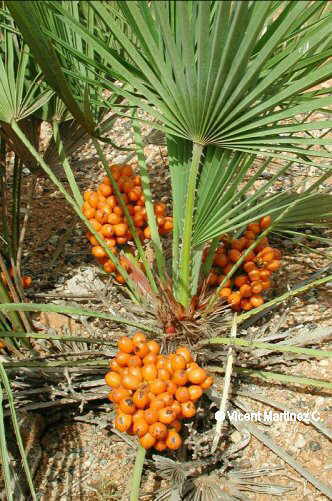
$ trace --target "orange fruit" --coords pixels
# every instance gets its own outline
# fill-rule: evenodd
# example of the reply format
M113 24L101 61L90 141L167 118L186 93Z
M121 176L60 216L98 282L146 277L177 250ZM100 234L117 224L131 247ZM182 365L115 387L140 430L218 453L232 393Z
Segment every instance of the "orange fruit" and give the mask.
M106 199L106 206L110 208L111 209L113 209L116 205L116 199L114 195L110 196Z
M122 412L126 414L134 414L135 410L136 412L136 407L132 398L128 397L123 399L119 401L119 407Z
M253 270L257 269L257 268L254 262L252 261L247 261L249 262L245 262L243 266L244 271L246 271L248 273Z
M156 341L152 340L147 342L147 346L150 352L155 354L158 355L160 351L160 346Z
M255 308L263 304L264 302L264 300L262 296L258 295L255 295L250 298L250 301L253 307L255 307Z
M118 347L120 351L127 353L132 353L134 349L134 345L132 341L129 337L125 336L122 336L118 341Z
M151 400L150 404L150 408L154 410L158 411L164 407L165 407L165 402L157 397L152 400Z
M118 431L123 432L127 431L130 427L132 423L132 416L121 412L116 417L114 423L115 427Z
M142 359L148 355L149 354L149 350L146 343L144 342L136 342L135 344L134 340L133 340L135 348L135 353Z
M177 389L177 385L172 381L167 381L166 384L166 392L171 395L174 395Z
M113 226L113 228L114 232L117 237L122 237L127 233L128 229L128 225L125 223L121 223Z
M140 443L143 448L148 449L152 447L155 444L156 440L149 432L140 438Z
M90 220L91 219L95 217L96 209L89 206L90 207L84 207L82 211L85 217Z
M122 219L121 218L120 216L114 213L113 213L109 215L107 219L108 223L114 226L120 224Z
M187 347L183 346L177 347L176 354L180 355L185 359L186 363L188 363L192 361L192 356L190 351Z
M241 286L239 290L241 297L246 298L246 297L250 297L252 294L252 287L247 284L245 284Z
M160 379L164 381L168 381L171 377L171 373L165 368L161 368L159 369L158 370L158 379Z
M118 283L123 284L127 283L126 282L125 278L120 274L116 274L118 275L115 275L115 279Z
M254 222L247 225L247 231L251 231L252 232L256 235L256 234L260 233L261 229L260 225L258 222Z
M159 422L155 422L149 426L149 434L150 432L152 436L158 440L161 440L166 438L168 433L167 426L163 423Z
M143 231L144 237L147 239L151 239L151 231L149 227L147 226Z
M259 281L260 277L260 273L259 271L254 269L255 270L250 271L248 274L249 278L251 282L258 281Z
M238 275L234 280L234 284L238 287L240 288L243 285L248 283L249 282L248 277L248 275Z
M262 270L260 270L260 279L263 280L268 280L271 275L271 271L264 269Z
M213 378L212 376L208 376L203 383L200 384L202 385L200 385L203 390L206 389L210 388L213 383Z
M198 385L200 384L206 379L207 375L206 371L202 368L198 367L199 368L194 368L188 371L188 378L190 382L196 385Z
M271 216L267 215L269 216L264 216L260 221L260 228L263 230L267 228L271 225Z
M113 234L113 228L111 224L104 224L101 229L101 234L106 237L111 237Z
M108 184L101 183L98 188L98 192L100 193L106 198L112 194L112 187Z
M109 273L113 273L116 269L116 268L112 261L110 259L106 261L103 266L104 266L104 268L105 272Z
M181 410L181 406L180 401L179 403L176 399L171 405L171 407L175 413L177 417L179 415L180 415L182 411Z
M213 261L213 264L222 268L226 266L228 262L228 259L226 255L224 254L220 254L216 255Z
M261 281L262 289L262 290L266 290L270 288L271 286L272 285L270 280L268 278L267 280L263 280Z
M148 424L152 424L158 421L158 417L159 411L155 409L149 408L144 411L144 417L146 421Z
M154 449L155 449L160 452L163 452L167 447L166 442L161 440L158 440L154 445Z
M186 367L186 363L187 363L185 359L182 355L177 354L172 358L171 362L172 370L175 371L183 369Z
M245 299L241 300L241 301L240 305L243 310L248 311L251 309L252 309L252 305L250 301L251 300Z
M166 209L166 205L164 203L158 202L154 204L154 211L157 216L163 216L165 213Z
M134 423L133 424L133 430L135 434L139 437L141 437L145 435L149 430L149 426L147 422L143 419L136 419Z
M166 232L170 232L173 228L173 221L171 217L167 217L166 219L165 217L165 220L163 228Z
M219 292L219 296L222 298L226 298L230 296L232 292L230 288L226 287L222 288Z
M122 237L118 237L117 236L116 241L118 245L123 245L128 241L128 237L126 236Z
M89 197L89 205L94 208L98 208L97 207L99 200L98 194L94 192L92 192Z
M103 224L107 222L108 217L106 213L105 213L103 209L97 209L97 210L94 217L99 223Z
M155 365L153 364L147 364L149 365L145 365L142 369L142 374L143 378L147 381L152 381L156 379L158 374L158 371Z
M121 217L123 217L124 212L122 208L120 206L116 205L113 209L113 213L114 213L120 216Z
M165 424L169 424L176 419L176 415L174 410L170 407L172 406L168 406L163 408L158 411L158 419L161 423Z
M104 249L99 245L97 246L92 247L92 253L95 257L99 258L101 257L105 257L106 255L106 251L105 253Z
M244 259L244 261L245 263L250 262L252 262L255 258L256 257L254 252L252 251L250 251L246 256Z
M181 369L175 371L172 378L172 382L176 384L178 386L184 386L188 381L188 377L189 377L186 371L187 370Z
M254 295L259 294L262 292L263 288L262 283L259 281L253 281L251 284L251 288L252 292ZM245 297L244 295L243 297Z
M32 282L32 277L30 276L23 276L22 278L22 282L23 288L29 288L31 286Z
M150 390L154 395L158 395L163 393L165 392L167 387L166 382L160 379L156 379L150 383Z
M232 292L228 297L228 303L233 306L240 304L241 298L241 293L238 291L234 292Z
M199 399L202 396L203 392L202 388L198 385L192 385L188 387L189 397L191 401L195 401Z
M90 191L85 191L83 195L84 202L85 201L89 201L89 199L91 195L94 192Z
M146 365L152 364L156 365L157 359L157 355L154 353L149 352L143 359L143 364Z
M139 387L136 391L133 396L133 401L137 408L142 409L146 408L150 401L147 392L144 388Z
M192 401L188 401L183 403L182 402L181 407L182 413L184 417L189 418L193 417L196 413L196 410L195 405Z
M267 266L266 265L267 270L271 271L275 271L280 268L281 264L280 260L273 259Z
M166 406L170 406L173 402L174 399L173 398L172 394L171 394L166 391L158 395L158 399L163 401L165 405Z
M176 391L175 393L175 397L177 401L182 403L183 402L190 400L190 395L189 390L188 388L184 386L180 386Z
M166 445L169 449L174 450L175 450L179 449L182 444L182 440L179 434L174 430L170 430L167 437L166 441Z
M114 388L118 388L121 384L121 377L119 373L111 371L110 371L106 373L105 377L105 381L107 385L112 387Z
M137 422L139 420L145 420L144 415L144 410L140 409L139 409L132 415L132 419L133 423Z
M228 256L231 262L236 263L241 257L241 253L240 251L236 249L233 249L229 251Z
M100 230L102 226L96 219L92 219L91 218L90 223L92 226L96 231L100 231Z
M139 387L141 383L141 379L137 376L136 376L129 374L125 374L122 379L122 384L126 389L133 390L137 390Z
M139 344L137 343L144 343L146 342L146 338L145 334L139 331L137 331L134 335L132 339L133 344L136 346Z
M134 215L133 220L135 226L139 228L143 227L145 223L145 222L141 214L138 213Z
M128 367L140 367L142 366L142 362L141 358L137 355L131 355L129 359L128 360Z
M116 403L118 403L123 399L128 398L132 395L130 395L130 391L122 387L118 387L120 388L114 388L111 393L111 400Z

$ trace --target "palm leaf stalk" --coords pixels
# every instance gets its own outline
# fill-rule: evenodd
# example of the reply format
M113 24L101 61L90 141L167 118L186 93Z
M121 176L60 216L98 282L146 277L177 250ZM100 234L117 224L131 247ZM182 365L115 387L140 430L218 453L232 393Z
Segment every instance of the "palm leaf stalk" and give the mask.
M0 364L0 375L2 383L7 395L13 427L16 439L21 457L24 470L26 476L32 499L35 501L38 499L37 498L33 483L32 476L29 467L20 431L15 409L14 397L10 385L6 372L2 364Z

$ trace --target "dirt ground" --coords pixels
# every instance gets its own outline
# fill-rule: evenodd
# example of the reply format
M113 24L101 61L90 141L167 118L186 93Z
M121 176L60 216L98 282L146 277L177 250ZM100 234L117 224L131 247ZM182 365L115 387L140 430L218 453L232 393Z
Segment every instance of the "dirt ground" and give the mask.
M38 465L35 481L40 501L126 500L129 490L129 480L135 455L135 444L128 443L110 430L110 416L106 413L106 422L100 424L84 422L86 409L80 411L76 406L74 413L65 406L59 410L59 418L44 428L40 444L41 457ZM39 180L32 203L22 266L23 272L32 276L33 286L28 294L29 299L40 302L59 301L75 304L105 307L105 297L110 298L109 311L117 305L117 287L100 273L90 253L84 230L60 193L56 191L47 179ZM248 445L241 449L233 463L235 470L244 469L248 471L279 466L284 469L272 476L259 475L245 491L248 500L267 501L275 496L263 486L280 485L294 488L282 495L286 501L322 501L330 498L322 494L282 459L252 435ZM308 292L275 309L247 328L247 334L251 339L271 335L291 328L294 335L306 329L313 332L317 327L332 329L331 288L330 284ZM332 489L332 443L326 436L312 426L301 423L276 422L271 425L258 425L280 447L318 479ZM320 391L309 387L283 386L275 383L254 381L250 383L251 390L265 396L269 402L274 401L299 412L316 410L332 434L332 391ZM307 253L287 242L279 242L285 252L284 265L275 282L274 294L277 294L307 278L308 274L312 273L326 265L326 259L320 255ZM266 366L265 370L331 381L332 360L288 360L281 364ZM89 144L73 158L78 184L82 190L94 188L103 173ZM146 150L153 179L155 194L162 201L169 202L169 182L161 156L163 149L150 145ZM85 331L86 327L66 316L49 314L47 321L52 328L78 333ZM105 296L102 288L93 290L83 285L75 289L70 281L90 269L102 285L106 281L109 295ZM142 499L154 499L156 490L164 484L149 467L143 479ZM271 410L272 407L245 397L240 397L249 410ZM127 144L130 133L127 122L119 122L117 133L123 144ZM125 158L107 146L105 152L109 161L119 163ZM234 428L231 433L231 445L242 441L241 433ZM105 412L105 400L92 409L95 417L101 409ZM291 177L280 181L282 187L287 188L294 182ZM98 335L109 336L116 335L104 330L98 323ZM221 393L223 378L219 377L215 388ZM45 316L34 319L46 324ZM332 343L324 343L324 349L331 349ZM29 176L24 181L28 186Z

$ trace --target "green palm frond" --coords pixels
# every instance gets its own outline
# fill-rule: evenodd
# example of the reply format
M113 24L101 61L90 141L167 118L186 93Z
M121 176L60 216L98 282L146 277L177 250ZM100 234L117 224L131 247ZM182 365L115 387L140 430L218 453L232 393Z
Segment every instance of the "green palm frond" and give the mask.
M44 40L52 41L57 49L63 69L75 60L78 67L84 62L100 74L99 84L127 98L132 104L141 106L155 118L162 121L168 133L201 144L214 144L222 148L258 153L283 151L299 155L306 145L321 145L330 144L329 140L294 137L289 134L297 130L293 120L298 114L328 107L332 102L332 97L320 97L308 91L314 86L329 79L332 73L331 52L331 14L322 13L322 4L305 1L280 3L280 8L276 11L274 2L177 2L172 8L169 2L152 3L150 8L146 2L117 2L122 18L114 16L114 9L105 2L89 2L96 18L107 27L121 49L116 51L98 31L89 29L80 18L59 2L51 2L47 3L53 9L59 22L68 23L72 31L86 43L89 51L83 54L47 25L43 35ZM30 30L28 20L23 21L23 13L27 11L31 2L13 2L9 5L24 35ZM313 121L307 128L313 129L331 127L331 120L320 124ZM305 153L310 156L325 156L330 158L330 153L313 149ZM108 79L119 78L128 85L127 89L116 86ZM30 14L39 11L41 2L34 2ZM100 55L100 62L93 56L96 52ZM122 59L120 53L126 55L127 59Z
M9 124L11 119L22 120L28 117L48 102L54 93L43 81L40 71L35 70L28 45L24 44L20 38L6 29L3 32L3 41L0 47L1 56L0 61L0 121Z

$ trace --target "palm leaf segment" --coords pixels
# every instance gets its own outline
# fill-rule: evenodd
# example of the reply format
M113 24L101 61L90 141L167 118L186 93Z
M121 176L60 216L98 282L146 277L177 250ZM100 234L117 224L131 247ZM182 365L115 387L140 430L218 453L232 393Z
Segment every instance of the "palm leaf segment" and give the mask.
M148 7L146 2L117 2L121 15L121 24L108 3L91 1L89 5L99 22L111 31L113 45L101 35L104 31L90 30L58 2L46 2L88 45L91 54L99 53L102 63L87 54L81 55L51 30L47 32L62 53L62 62L76 57L101 73L121 79L133 90L120 88L101 78L99 83L128 98L132 104L141 106L162 123L166 132L203 145L213 144L223 148L256 153L285 151L289 154L301 154L330 157L329 153L315 150L303 152L304 146L329 144L329 140L295 136L298 131L331 127L331 120L312 122L300 126L293 117L327 107L332 103L332 98L309 89L327 79L332 75L331 50L331 14L320 14L324 7L324 2L281 2L277 12L275 2L157 2ZM114 50L114 39L122 51ZM125 22L128 28L126 32L123 27Z

